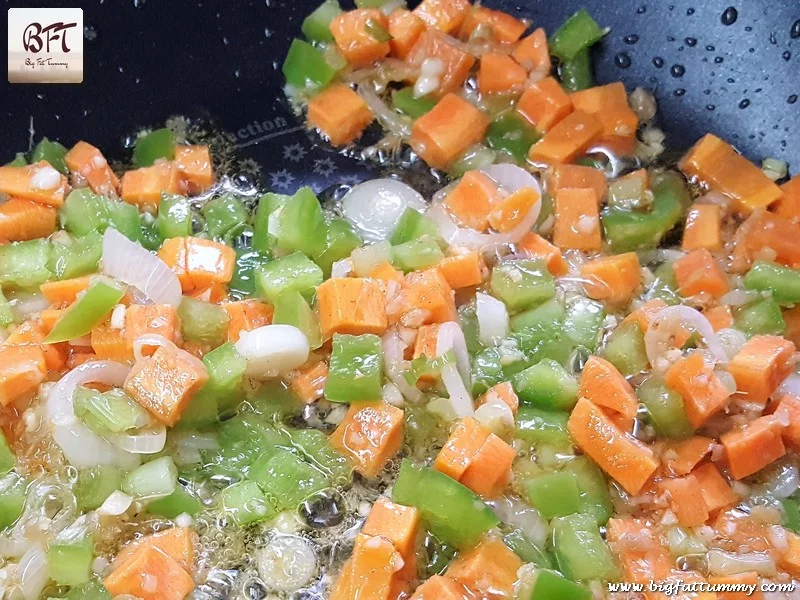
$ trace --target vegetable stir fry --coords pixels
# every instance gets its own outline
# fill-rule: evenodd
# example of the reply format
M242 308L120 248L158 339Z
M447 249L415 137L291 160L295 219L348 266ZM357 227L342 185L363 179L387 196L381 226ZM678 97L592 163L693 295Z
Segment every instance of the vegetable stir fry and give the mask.
M333 600L589 600L593 598L795 598L800 569L800 376L797 372L800 311L800 179L770 159L762 170L710 133L672 165L655 161L664 149L652 98L642 89L628 95L621 83L593 85L589 49L605 31L583 10L551 36L508 14L459 0L425 0L411 12L393 1L360 0L350 12L327 0L302 24L306 41L293 41L284 66L288 90L310 124L336 146L353 143L376 118L383 128L376 148L412 149L417 158L452 177L429 199L395 178L366 181L331 201L303 187L290 196L268 192L255 201L232 186L208 147L166 128L140 134L127 169L112 168L101 150L82 140L68 148L47 138L0 170L0 599L329 598Z

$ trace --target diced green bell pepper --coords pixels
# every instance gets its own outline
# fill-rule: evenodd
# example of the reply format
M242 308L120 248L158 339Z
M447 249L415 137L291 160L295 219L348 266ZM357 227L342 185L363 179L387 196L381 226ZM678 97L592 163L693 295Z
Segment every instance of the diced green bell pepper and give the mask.
M536 572L533 582L523 587L524 591L522 595L518 596L519 600L592 600L593 594L587 587L569 580L553 570L541 569Z
M392 247L392 264L403 271L407 272L424 269L436 265L444 259L444 254L435 239L427 235L423 235L421 238L409 241Z
M64 175L68 175L69 171L65 161L65 157L67 153L68 149L58 142L52 141L45 137L34 147L31 156L31 163L37 163L43 160L49 163L51 166Z
M112 600L111 596L104 585L99 581L92 580L88 583L78 586L71 587L66 596L66 600Z
M572 444L567 428L569 414L565 412L553 411L527 406L521 406L518 411L516 417L516 437L533 444L542 444L550 446L568 447Z
M615 329L608 339L605 346L602 350L601 356L610 362L626 377L640 372L646 368L648 363L643 334L638 324L630 322L622 324Z
M330 25L334 18L341 14L342 10L337 0L325 0L322 4L315 9L312 13L305 18L301 26L301 30L304 36L311 41L324 42L333 40L333 36L330 30Z
M652 209L648 212L636 210L607 207L602 211L601 218L605 237L614 253L619 253L656 247L664 236L679 223L686 208L690 203L690 196L684 180L676 173L669 171L653 177L652 189L653 195Z
M76 235L81 236L93 231L104 232L108 225L112 226L125 236L135 241L139 239L140 219L136 206L122 201L112 200L96 194L88 188L79 188L73 190L67 197L64 204L60 209L60 218L62 226L68 231Z
M136 140L133 151L133 161L136 166L141 167L147 167L151 166L159 159L172 160L175 156L176 145L175 141L175 137L172 131L166 128L154 130L151 132L141 136Z
M91 534L80 539L59 541L58 536L48 547L49 578L60 585L76 586L89 582L91 575L91 568L94 557L93 548L93 540Z
M163 497L168 496L174 492L177 486L177 468L171 456L162 456L140 466L127 474L121 484L121 490L132 497L146 499Z
M576 379L554 360L546 359L512 376L511 382L518 395L521 404L549 410L569 410L577 403L578 385Z
M336 75L336 71L325 59L324 55L310 44L298 39L293 40L282 68L282 72L288 84L299 90L306 90L315 91L323 88L329 84Z
M322 344L322 335L319 323L312 309L299 292L290 291L279 295L274 305L273 323L291 325L303 332L307 339L312 350L319 348Z
M182 485L178 485L173 493L168 496L156 499L147 505L147 511L151 514L162 516L169 519L173 519L182 514L186 514L193 516L203 509L201 502L188 492Z
M385 5L390 0L355 0L355 4L357 8L379 8ZM402 3L405 5L405 2Z
M566 315L563 326L563 330L568 338L577 346L582 346L592 352L596 349L599 339L605 314L605 310L602 303L580 296L575 296L567 301L566 310Z
M0 478L0 531L12 525L19 519L23 512L27 489L27 484L26 480L14 472L12 472Z
M291 196L273 193L271 192L263 195L259 200L253 219L254 234L253 235L253 250L268 251L274 246L275 241L274 237L269 231L269 220L271 215L278 209L284 206L291 198Z
M178 308L178 315L180 319L182 334L185 340L215 345L220 344L224 339L230 320L229 314L218 305L184 296Z
M786 498L781 501L783 510L783 526L796 533L800 533L800 504L797 500L790 498Z
M78 508L82 511L94 510L100 507L110 495L114 491L119 489L123 479L123 475L119 468L109 465L102 465L79 471L77 481L75 485L74 492L77 500Z
M392 92L392 104L394 109L414 119L417 119L426 114L437 104L438 100L430 95L415 98L414 87L406 87Z
M329 401L339 402L377 401L382 398L383 366L381 340L378 336L370 334L354 335L334 334L332 351L324 394Z
M555 286L554 279L542 260L521 259L502 262L494 268L490 280L490 288L493 295L504 302L510 311L517 312L549 299L555 295Z
M102 254L102 235L94 230L81 237L74 238L69 245L56 241L52 246L48 267L57 279L68 279L97 272Z
M159 206L158 215L156 219L156 226L161 237L165 239L177 237L183 237L190 236L192 232L193 211L190 200L183 196L167 194L162 194Z
M609 183L608 190L608 205L616 209L642 209L646 207L647 202L646 195L647 189L645 185L645 180L641 177L622 177Z
M201 212L206 222L206 230L214 238L222 238L229 232L247 222L249 215L247 210L242 201L231 194L224 194L211 200L205 204Z
M566 310L562 303L555 297L535 307L510 318L510 327L521 348L525 351L527 364L523 364L522 369L544 359L549 359L564 364L574 348L574 343L567 334L576 333L565 328ZM510 374L509 368L505 368L506 372ZM520 369L515 367L515 373Z
M439 238L439 232L434 222L429 218L420 212L414 209L409 207L402 214L389 240L391 245L395 246L419 239L425 236L435 240Z
M231 515L237 526L244 527L256 522L273 517L277 514L274 506L270 503L258 484L252 481L242 481L224 489L222 493L222 500L223 510Z
M539 140L541 136L530 124L515 111L511 111L502 114L494 119L489 126L486 136L486 144L495 151L504 153L510 156L518 163L526 162L528 152L531 146Z
M327 225L322 208L313 190L307 187L303 187L281 208L269 218L276 218L277 226L275 233L277 240L277 247L286 252L302 252L310 257L324 250L327 239Z
M573 60L579 52L590 47L597 42L604 36L605 32L589 14L586 10L582 9L568 18L549 40L550 53L563 61Z
M473 395L477 396L483 393L496 384L501 382L504 378L503 367L498 349L490 348L482 351L474 355L472 367L472 391Z
M75 415L80 419L91 429L101 435L124 432L146 426L151 420L149 413L123 390L116 388L103 393L83 386L77 386L73 394L73 402Z
M681 299L677 289L677 283L673 269L672 270L673 261L667 261L656 267L653 273L655 278L644 297L645 300L660 299L669 305L681 304Z
M463 176L467 172L473 170L480 170L494 163L497 159L497 153L489 147L482 144L475 144L467 150L465 154L453 162L448 171L452 179Z
M52 330L45 339L45 343L57 343L71 340L88 334L119 303L126 291L111 280L99 279L90 285L86 291L64 314L56 323Z
M579 511L580 507L579 493L576 476L568 472L562 471L536 476L524 481L523 486L528 500L533 507L537 509L545 519L569 515Z
M29 163L25 153L18 152L12 160L5 164L5 166L16 167L23 167L28 165Z
M330 276L331 270L333 263L346 258L357 248L361 247L362 243L361 239L347 220L339 218L335 218L330 221L328 227L325 247L313 256L314 262L319 265L326 278Z
M733 312L735 327L744 333L749 337L755 335L782 335L786 327L780 307L773 297L766 296L750 303L736 307Z
M800 302L800 269L795 269L758 260L744 278L744 285L746 289L761 291L770 291L774 300L781 304L794 304Z
M327 435L318 430L312 429L301 429L290 432L290 442L304 457L313 466L326 475L333 486L340 487L348 485L352 481L353 466L350 460L332 448Z
M554 563L553 558L544 550L535 545L521 530L517 529L503 536L504 543L526 563L531 563L538 568L545 568L550 569L554 568Z
M245 299L254 295L256 291L256 285L254 272L258 268L269 263L271 259L268 252L255 250L238 249L236 262L233 276L228 286L231 297L237 300Z
M15 468L16 462L16 457L9 445L5 436L0 430L0 476L5 475Z
M475 355L484 348L479 339L479 327L477 319L476 304L472 302L460 305L458 308L459 323L464 334L467 347L469 353Z
M246 369L246 361L237 353L234 344L228 342L205 354L202 360L207 369L209 378L205 385L193 396L187 409L179 422L180 428L193 428L208 425L216 421L219 413L231 408L241 396L241 387Z
M552 544L559 569L565 576L574 581L604 580L612 580L619 576L619 568L614 557L600 534L599 526L594 517L590 515L577 513L555 519L551 522L552 534Z
M416 466L407 460L403 460L398 477L392 489L393 501L418 508L425 523L432 533L446 543L452 544L463 550L476 545L485 534L499 523L499 519L491 509L471 490L444 474L429 468Z
M270 501L274 503L279 510L294 510L309 496L328 487L330 483L324 474L303 460L291 451L276 448L268 451L254 462L249 473L249 478L257 483L265 493Z
M292 291L300 292L307 301L313 297L317 286L323 282L322 269L300 252L296 252L255 269L256 288L258 296L274 304L280 294Z
M0 328L6 328L14 322L14 313L12 306L6 298L1 289L0 290Z
M592 460L584 456L579 456L570 460L564 467L564 471L575 475L579 491L580 513L592 515L600 525L604 525L609 519L613 512L613 505L605 475Z
M636 391L637 397L647 409L652 425L659 435L670 438L685 438L692 434L693 429L686 416L683 399L680 394L668 388L660 378L653 376L643 382Z
M562 62L559 69L559 77L563 88L570 92L575 92L594 87L595 83L590 48L586 47L576 53L573 58Z
M51 279L53 275L48 266L51 249L50 243L43 239L21 242L16 242L0 246L0 283L3 287L20 288L36 287Z

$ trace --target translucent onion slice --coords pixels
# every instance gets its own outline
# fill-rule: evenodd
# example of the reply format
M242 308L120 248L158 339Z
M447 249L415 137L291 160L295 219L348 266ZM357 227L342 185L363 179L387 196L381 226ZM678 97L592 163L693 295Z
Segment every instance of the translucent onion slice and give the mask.
M182 288L177 276L160 258L137 243L133 242L113 228L107 228L103 238L101 268L102 272L138 289L154 303L161 304L179 305L182 298Z
M651 366L656 370L664 370L665 366L663 358L666 352L674 347L669 343L681 330L687 327L701 336L706 347L718 363L727 364L729 359L713 328L709 322L699 311L687 306L669 306L656 313L644 337L647 356Z
M133 502L133 498L121 491L115 489L97 510L97 513L103 516L118 516L126 512Z
M416 402L420 400L422 396L421 391L414 386L409 385L402 374L408 370L409 364L404 358L404 352L407 345L403 340L397 330L393 328L382 336L382 353L387 376L390 380L400 391L404 398L412 402Z
M465 337L462 330L458 324L454 322L445 322L440 325L437 336L436 356L439 357L452 350L455 354L457 367L458 371L465 382L469 382L471 378L471 365Z
M472 398L456 365L451 364L447 364L442 368L441 375L442 381L448 393L449 399L456 416L459 418L474 415L474 408Z
M121 433L108 435L107 438L112 444L125 451L134 454L154 454L160 452L165 448L167 434L166 427L162 424L158 424L153 427L135 434L127 434Z
M388 239L404 211L409 208L419 211L425 210L427 204L422 196L415 190L406 184L394 179L382 178L364 182L353 187L342 200L342 215L352 223L366 241L377 242Z
M487 294L479 292L476 295L476 311L479 329L479 338L482 343L489 346L496 345L502 340L508 337L509 327L509 317L507 309L503 302Z
M248 332L242 332L240 339L236 342L235 347L237 351L247 362L247 368L246 372L249 376L259 379L265 379L275 377L286 373L301 366L308 358L310 349L306 336L296 327L281 324L264 326Z
M47 555L39 545L33 545L22 557L16 568L16 576L19 582L22 595L26 600L38 600L47 584L49 580L48 570L49 566Z

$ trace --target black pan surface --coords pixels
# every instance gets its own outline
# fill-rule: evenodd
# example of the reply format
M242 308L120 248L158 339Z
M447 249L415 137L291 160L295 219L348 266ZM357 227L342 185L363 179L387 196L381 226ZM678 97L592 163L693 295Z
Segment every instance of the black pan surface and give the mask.
M286 193L305 183L319 190L335 183L364 179L372 167L352 161L319 144L303 130L283 100L281 66L290 39L299 34L301 20L320 2L315 0L97 0L93 2L33 2L5 0L6 6L83 5L85 28L85 79L79 85L4 85L0 100L0 163L11 159L17 150L27 150L32 140L45 135L69 145L82 138L93 142L114 158L127 159L122 140L141 126L160 125L174 114L213 119L243 155L261 164L264 185ZM756 161L771 155L789 162L797 174L800 159L800 2L795 0L536 0L485 0L485 4L523 16L551 32L576 9L584 7L612 31L594 52L598 81L623 80L628 87L644 86L656 92L669 145L684 149L708 130L723 136Z

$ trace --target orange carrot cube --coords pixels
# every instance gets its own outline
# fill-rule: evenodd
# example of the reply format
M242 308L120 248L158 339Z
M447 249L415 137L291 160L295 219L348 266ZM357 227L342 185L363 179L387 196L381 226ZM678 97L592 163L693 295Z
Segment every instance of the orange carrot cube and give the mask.
M513 58L503 54L490 53L481 56L478 77L478 88L481 93L488 94L509 94L521 91L527 80L527 73Z
M547 35L543 28L538 28L533 33L519 41L516 45L512 53L512 57L528 72L536 72L549 73L551 68L551 61L548 46Z
M715 332L725 328L731 328L734 324L733 317L730 306L726 305L720 305L704 311L704 315L708 320Z
M125 595L135 596L144 600L183 600L195 587L192 577L174 560L153 546L147 545L137 551L133 556L110 575L103 582L107 590L114 596Z
M451 578L477 593L482 597L496 598L501 597L512 597L517 576L517 572L523 564L521 559L500 540L495 538L486 538L473 548L461 554L451 563L446 572L446 576Z
M495 198L488 216L489 225L495 230L504 233L510 231L516 227L519 223L531 210L535 204L541 200L541 196L538 190L531 187L524 187L503 198Z
M786 394L780 398L775 413L779 415L783 415L788 417L789 424L783 431L783 438L786 443L796 448L800 448L800 399L792 395Z
M693 527L701 525L707 521L709 517L708 510L704 502L699 502L702 490L694 475L687 476L673 479L666 479L659 484L660 488L666 491L668 495L670 508L677 518L680 525L686 527Z
M158 251L158 255L176 274L181 283L184 292L190 292L199 288L204 288L216 283L226 284L232 279L236 258L235 252L231 247L224 244L196 237L177 237L166 240Z
M37 202L44 205L59 207L63 204L66 193L67 183L66 177L61 174L45 161L41 161L35 164L17 167L8 165L0 166L0 193L22 200Z
M103 360L113 360L119 362L133 362L133 357L132 348L129 344L124 329L117 329L110 327L109 319L93 328L90 335L90 339L91 347L98 359Z
M611 363L597 356L591 356L585 365L580 378L579 396L586 398L598 405L620 414L628 419L634 418L637 412L639 403L630 384Z
M465 19L460 31L460 38L468 40L479 26L491 32L492 39L498 42L509 44L517 42L527 29L527 25L506 12L490 9L483 6L475 6Z
M471 6L468 0L423 0L413 12L429 26L445 33L453 33L459 28L470 12Z
M480 231L485 231L488 226L488 218L491 207L492 201L498 190L497 184L481 171L468 171L445 198L444 205L460 225L466 227Z
M555 198L555 223L553 236L554 242L560 249L599 250L602 244L598 203L595 191L591 189L565 188L557 192Z
M608 85L594 87L572 93L570 97L576 110L582 110L596 117L602 125L604 137L623 137L628 138L635 135L638 124L638 118L629 106L625 88L623 82L616 82Z
M677 441L668 441L665 446L662 456L662 460L669 472L679 476L687 475L711 452L715 443L714 439L701 436L695 435L686 439Z
M10 345L6 343L0 345L0 405L6 406L22 397L35 391L44 380L47 369L43 350L40 345Z
M465 152L470 145L482 139L489 124L488 116L468 102L453 94L448 94L430 111L418 119L412 127L411 146L429 165L438 168L444 168Z
M624 254L605 256L594 259L581 266L581 273L584 280L584 289L589 297L598 300L602 300L610 304L624 305L630 302L635 292L641 285L641 268L636 252L630 252Z
M394 503L382 495L373 505L362 529L362 533L371 536L380 536L390 541L405 561L414 553L417 536L420 529L420 515L418 509Z
M791 180L780 186L784 196L774 205L774 212L781 217L796 223L800 220L800 175L795 175Z
M323 336L326 339L337 333L356 335L367 333L382 334L388 327L385 296L378 281L372 279L352 278L328 279L317 288L317 302L320 314L319 318Z
M388 21L388 31L391 38L390 42L391 54L396 57L404 60L408 55L411 49L419 37L426 30L426 24L422 19L412 12L405 9L398 9L394 10L389 16Z
M606 194L608 186L605 174L600 170L592 167L577 165L561 164L563 165L556 165L548 170L547 188L549 195L554 196L560 189L567 188L590 188L595 190L598 201L602 201Z
M546 132L562 120L573 111L573 105L568 95L554 77L548 76L534 83L526 89L520 98L517 105L517 111L540 132Z
M676 260L672 266L679 290L682 296L692 296L703 293L716 297L725 294L730 288L727 276L708 250L704 248L700 248Z
M79 182L86 182L95 193L106 196L116 196L120 188L120 181L99 149L81 140L68 151L65 157L65 161L72 175L74 187L80 187Z
M180 330L180 324L177 310L173 305L157 304L148 305L132 305L126 308L125 317L125 339L132 358L133 345L137 338L143 335L150 334L160 335L172 342L178 341Z
M338 14L330 24L330 30L341 53L350 64L357 68L366 67L388 55L390 51L390 42L376 39L371 29L376 28L388 29L388 19L379 9L356 9Z
M290 381L290 388L298 399L305 404L310 404L322 397L328 373L328 364L324 361L319 361L309 367L301 369Z
M387 463L399 450L403 440L404 422L404 414L402 410L387 403L360 403L351 405L344 419L329 438L331 444L337 451L353 460L356 470L364 476L369 478L377 476L383 469Z
M695 204L687 214L682 243L683 250L692 251L702 248L714 252L722 250L721 215L721 209L719 205L711 204Z
M432 268L424 271L410 273L405 277L400 291L387 305L387 312L390 324L400 323L406 326L416 327L428 323L440 323L457 320L457 315L453 291L447 281L438 269Z
M483 497L490 498L498 496L502 490L511 480L511 467L516 455L516 451L502 439L491 432L487 438L475 454L460 479L461 483Z
M506 405L510 409L512 413L516 414L519 407L519 399L510 382L502 382L493 386L478 398L478 405L489 404L497 404L501 403Z
M162 193L173 194L181 194L186 192L186 184L182 177L181 172L174 162L160 161L151 166L129 171L123 175L121 189L121 196L123 200L140 208L156 211L160 201Z
M728 366L728 371L733 375L739 392L745 394L749 401L765 404L780 382L788 376L793 368L791 358L795 351L795 347L793 343L779 336L757 335L748 340L738 353L734 356Z
M439 263L437 267L445 279L452 289L460 289L478 285L482 283L484 279L486 271L486 267L485 262L481 254L477 252L470 252L447 257Z
M720 442L725 450L725 454L731 474L735 479L739 480L755 473L784 455L786 451L782 438L783 427L774 415L767 415L754 420L735 430L720 435Z
M468 600L474 596L462 585L451 578L438 575L434 575L417 588L409 600Z
M594 116L579 110L575 110L562 119L547 132L543 138L531 147L528 157L531 161L542 163L557 164L571 162L589 149L601 137L602 127L600 123Z
M687 418L694 428L699 427L722 408L728 400L729 394L726 388L714 372L712 367L706 364L701 353L695 352L673 364L666 373L665 378L666 385L680 394L684 401L684 407Z
M16 327L10 335L5 340L4 344L10 346L15 346L32 345L40 347L44 354L46 370L55 371L62 369L65 365L68 346L67 344L44 344L45 336L50 332L46 330L40 319L39 322L32 320L27 321ZM59 311L58 317L63 316L63 312Z
M185 570L190 572L195 570L195 546L198 542L198 535L190 528L177 526L141 537L135 539L125 545L119 552L114 561L114 565L118 567L131 558L140 549L145 546L153 547L173 559Z
M174 161L181 176L187 182L190 193L199 193L206 190L212 186L215 180L212 162L208 146L202 145L181 145L176 148Z
M228 314L229 318L229 322L227 338L229 342L237 342L243 331L251 331L260 327L268 325L272 323L274 309L272 305L266 304L257 300L245 300L241 301L224 303L220 305Z
M58 306L64 306L73 303L76 299L78 294L86 290L90 283L90 276L85 276L63 280L46 282L40 286L40 290L45 298L51 305Z
M433 29L429 29L422 32L406 56L406 62L415 67L420 68L425 60L438 59L443 64L443 72L438 76L439 86L431 94L440 97L452 92L457 92L469 75L476 59L473 55L464 50L463 46L457 43L453 39L441 32Z
M733 490L714 464L707 462L696 468L692 473L692 475L698 483L700 487L700 494L708 511L712 513L722 508L730 506L738 502L738 496Z
M335 83L314 96L309 102L307 115L309 125L319 129L321 133L328 137L333 145L338 146L350 143L357 139L374 119L374 115L363 99L352 89L344 83Z
M34 201L15 197L12 197L0 205L0 238L12 241L25 241L48 236L57 229L58 209L54 207Z
M489 437L490 432L472 417L465 417L459 422L438 454L434 464L435 469L457 480L461 478L471 463L474 457Z
M544 260L550 273L556 276L565 275L569 270L569 266L564 258L560 249L541 236L534 232L529 232L518 242L517 246L518 250L536 258Z

